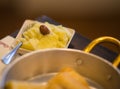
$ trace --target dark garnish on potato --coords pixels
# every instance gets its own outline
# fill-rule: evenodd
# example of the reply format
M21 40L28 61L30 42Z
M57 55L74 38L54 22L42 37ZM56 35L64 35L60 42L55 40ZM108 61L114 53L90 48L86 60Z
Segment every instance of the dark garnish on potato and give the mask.
M40 29L40 32L44 35L46 35L50 33L50 31L45 25L41 25L39 29Z

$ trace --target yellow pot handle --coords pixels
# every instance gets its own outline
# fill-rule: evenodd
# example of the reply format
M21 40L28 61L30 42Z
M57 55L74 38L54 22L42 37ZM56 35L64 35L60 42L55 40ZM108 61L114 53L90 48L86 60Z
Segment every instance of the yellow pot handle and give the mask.
M98 44L102 42L110 42L116 45L120 48L120 41L117 39L112 37L106 36L102 36L104 37L100 37L92 41L84 50L86 52L90 52L93 48L94 47ZM113 66L117 67L119 65L120 61L120 53L115 60L114 59ZM119 50L120 52L120 49Z

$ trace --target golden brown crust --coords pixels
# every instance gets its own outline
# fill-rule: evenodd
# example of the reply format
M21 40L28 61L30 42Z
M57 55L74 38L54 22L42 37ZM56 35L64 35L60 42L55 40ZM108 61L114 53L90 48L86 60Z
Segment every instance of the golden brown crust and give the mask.
M50 80L48 83L47 88L48 89L90 89L88 84L84 78L82 77L84 76L82 76L73 70L74 69L69 68L65 68L63 69L55 76L51 79ZM58 88L55 88L56 87Z

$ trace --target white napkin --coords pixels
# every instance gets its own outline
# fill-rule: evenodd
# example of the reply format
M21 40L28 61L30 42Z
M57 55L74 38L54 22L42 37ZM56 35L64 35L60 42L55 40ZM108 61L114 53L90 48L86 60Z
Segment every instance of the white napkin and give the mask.
M2 57L10 51L10 47L12 44L14 40L14 38L10 36L7 36L3 38L0 40L0 78L1 80L1 75L3 70L6 66L3 62L2 64L1 58L2 60Z

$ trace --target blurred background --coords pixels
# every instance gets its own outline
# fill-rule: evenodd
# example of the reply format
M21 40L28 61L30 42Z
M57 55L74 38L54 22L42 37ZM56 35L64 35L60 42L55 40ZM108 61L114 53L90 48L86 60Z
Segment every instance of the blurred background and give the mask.
M0 38L2 38L7 35L12 33L21 27L23 23L26 19L33 19L33 20L43 15L45 15L53 19L57 22L61 23L64 26L69 27L74 29L79 33L84 36L92 40L98 37L107 35L108 36L112 36L120 40L120 0L0 0Z

